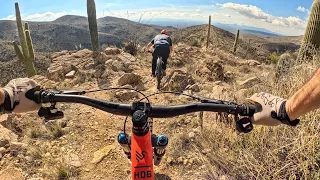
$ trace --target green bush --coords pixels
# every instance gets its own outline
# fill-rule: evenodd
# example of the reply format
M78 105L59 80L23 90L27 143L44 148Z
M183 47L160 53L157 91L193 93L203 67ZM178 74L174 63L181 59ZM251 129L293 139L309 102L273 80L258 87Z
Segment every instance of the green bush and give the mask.
M194 40L191 45L191 46L200 47L201 45L199 41L198 40Z
M269 59L272 63L277 64L279 59L280 59L280 56L275 52L271 52L273 53L269 54L268 59L268 61Z

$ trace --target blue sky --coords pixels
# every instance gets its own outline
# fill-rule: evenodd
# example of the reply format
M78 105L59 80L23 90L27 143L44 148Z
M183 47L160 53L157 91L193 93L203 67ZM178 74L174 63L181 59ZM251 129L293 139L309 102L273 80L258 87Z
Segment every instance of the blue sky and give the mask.
M299 35L303 34L306 23L313 0L223 0L164 0L160 1L144 0L96 0L97 10L98 17L107 16L113 16L125 18L132 20L137 20L145 12L143 18L148 19L152 21L152 19L167 18L186 20L205 20L211 14L213 21L229 24L234 24L258 27L263 28L286 35ZM86 0L56 0L52 1L46 0L1 0L0 19L14 19L14 3L18 2L24 20L33 21L50 21L67 14L79 15L86 16Z

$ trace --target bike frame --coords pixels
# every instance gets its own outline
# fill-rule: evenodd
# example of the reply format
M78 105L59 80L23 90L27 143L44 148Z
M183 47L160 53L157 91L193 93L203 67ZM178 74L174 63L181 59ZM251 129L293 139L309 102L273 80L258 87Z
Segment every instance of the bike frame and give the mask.
M151 133L149 130L146 135L142 136L138 136L133 133L132 132L131 141L131 150L132 174L132 179L135 180L154 180L153 158L153 150L151 140Z

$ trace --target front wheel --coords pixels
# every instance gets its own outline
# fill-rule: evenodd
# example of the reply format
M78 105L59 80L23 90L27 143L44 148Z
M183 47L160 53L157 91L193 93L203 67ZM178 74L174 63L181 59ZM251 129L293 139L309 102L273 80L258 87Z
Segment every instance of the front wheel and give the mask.
M161 58L159 56L157 60L156 70L155 75L156 73L157 83L157 89L160 89L160 85L162 77L162 63L163 63Z

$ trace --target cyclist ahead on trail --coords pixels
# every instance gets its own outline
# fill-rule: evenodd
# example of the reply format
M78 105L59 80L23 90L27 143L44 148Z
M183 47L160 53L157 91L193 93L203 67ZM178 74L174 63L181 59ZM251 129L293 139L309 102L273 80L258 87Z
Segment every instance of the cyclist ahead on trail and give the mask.
M152 61L152 76L155 77L156 64L157 60L158 57L162 57L164 74L165 76L165 72L167 64L167 60L173 51L172 41L170 37L169 35L168 37L168 31L164 29L160 32L162 33L154 37L148 45L147 44L146 51L149 51L152 45L154 48L154 50L152 56L153 56Z

